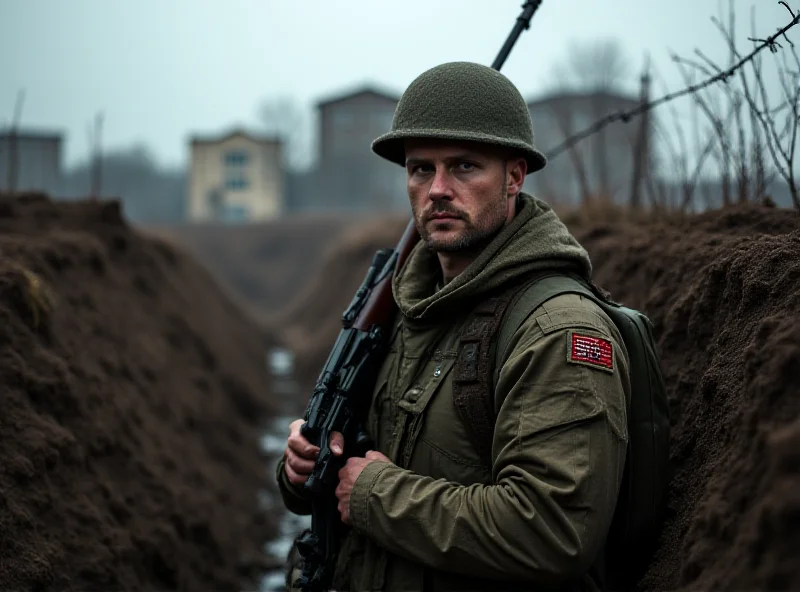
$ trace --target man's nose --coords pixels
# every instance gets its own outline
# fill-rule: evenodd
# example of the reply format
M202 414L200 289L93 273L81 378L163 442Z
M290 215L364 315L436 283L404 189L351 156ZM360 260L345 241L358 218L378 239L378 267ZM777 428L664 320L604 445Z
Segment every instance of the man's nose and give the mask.
M450 175L446 167L437 168L437 169L430 185L428 196L432 201L452 199L452 191Z

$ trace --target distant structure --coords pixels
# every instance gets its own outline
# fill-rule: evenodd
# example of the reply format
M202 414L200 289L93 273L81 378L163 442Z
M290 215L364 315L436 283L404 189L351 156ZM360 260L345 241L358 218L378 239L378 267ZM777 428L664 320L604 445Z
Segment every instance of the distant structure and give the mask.
M580 142L566 152L549 161L545 169L526 179L525 189L549 201L562 204L573 205L590 198L603 198L618 202L628 201L633 193L633 185L647 177L653 164L651 151L652 129L650 116L643 115L626 124L619 122L610 125L598 133ZM640 98L607 92L579 93L575 91L551 94L528 103L533 125L535 145L547 155L548 150L556 147L568 137L586 129L598 120L613 113L633 108L640 104Z
M405 174L402 167L383 160L371 151L370 146L375 138L391 129L393 115L399 99L398 95L370 86L365 86L320 100L316 105L318 113L318 154L317 165L297 201L298 209L368 212L373 211L406 211L409 207L405 186Z
M63 135L57 132L47 132L22 129L15 131L3 128L0 132L0 190L9 191L40 191L55 197L61 190Z
M289 209L363 212L380 211L409 211L404 169L377 157L369 150L372 140L390 129L399 96L370 86L365 86L318 101L318 156L316 168L289 178ZM644 180L652 173L652 127L649 115L643 115L626 124L616 122L549 162L546 169L526 179L525 189L552 202L569 205L593 198L602 198L626 203L642 197ZM642 99L613 92L564 92L553 93L527 102L532 119L536 145L545 152L609 114L636 107ZM648 81L642 80L642 97L646 97Z
M284 174L282 142L278 139L235 129L218 137L205 137L195 136L191 138L191 147L187 207L187 217L190 222L206 222L213 221L235 223L268 220L281 216L284 211Z

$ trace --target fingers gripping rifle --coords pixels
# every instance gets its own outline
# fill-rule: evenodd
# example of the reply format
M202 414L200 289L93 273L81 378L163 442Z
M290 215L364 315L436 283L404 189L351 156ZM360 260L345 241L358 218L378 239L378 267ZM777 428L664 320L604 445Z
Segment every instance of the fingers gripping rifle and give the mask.
M362 426L376 374L382 362L397 310L392 293L391 280L396 270L401 268L419 238L412 218L394 249L383 249L376 253L365 278L342 317L342 328L317 381L305 413L301 434L321 450L304 488L311 495L312 527L297 540L298 551L303 558L303 570L296 584L305 592L317 592L330 589L339 549L339 545L345 526L340 520L335 493L339 471L348 456L362 456L370 447L370 438ZM531 19L543 0L530 0L523 3L523 9L507 39L491 67L499 71L522 31L529 28ZM330 448L330 438L334 431L342 433L345 441L343 456L335 456Z

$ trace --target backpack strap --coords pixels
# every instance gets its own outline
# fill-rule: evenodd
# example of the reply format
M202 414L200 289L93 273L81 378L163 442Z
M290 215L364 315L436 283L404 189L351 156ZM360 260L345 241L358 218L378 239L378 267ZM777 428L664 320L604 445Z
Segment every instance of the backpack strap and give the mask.
M479 454L486 464L491 466L491 450L496 417L494 393L500 370L507 357L511 340L518 329L533 312L548 300L565 293L577 293L595 299L599 298L585 281L564 270L539 273L482 302L471 312L462 328L453 369L453 404L463 424L472 437Z
M525 289L520 292L514 303L509 309L501 325L496 344L491 388L493 392L499 378L500 371L508 356L508 349L514 335L533 312L546 302L555 297L564 294L573 293L582 295L597 301L599 296L593 292L594 285L590 288L586 281L572 274L554 272L549 274L538 276L526 285Z
M493 343L506 309L513 298L524 287L522 283L497 295L480 302L470 314L462 327L456 357L453 368L453 404L463 424L470 434L481 457L487 464L491 465L491 445L495 419L492 377L493 359Z

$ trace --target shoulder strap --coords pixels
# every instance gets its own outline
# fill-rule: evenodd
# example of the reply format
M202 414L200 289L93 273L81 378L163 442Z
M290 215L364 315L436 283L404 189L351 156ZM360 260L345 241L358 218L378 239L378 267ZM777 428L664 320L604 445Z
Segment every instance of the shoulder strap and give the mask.
M583 281L572 275L555 272L545 276L538 276L525 287L508 309L501 325L497 339L494 362L492 386L496 386L503 363L507 357L510 343L515 333L533 312L548 300L565 293L577 293L597 300L597 296L593 292Z
M516 286L481 302L470 314L462 327L459 339L457 355L453 368L452 396L454 406L463 424L472 437L480 456L487 464L491 465L491 445L495 418L492 376L493 359L492 343L498 330L508 304L523 286Z
M495 385L513 335L529 315L544 302L559 294L570 292L592 295L591 291L578 280L562 270L539 273L532 278L506 289L500 293L481 302L470 314L462 327L453 369L453 404L463 424L470 434L481 457L487 464L491 464L491 449L495 419Z

